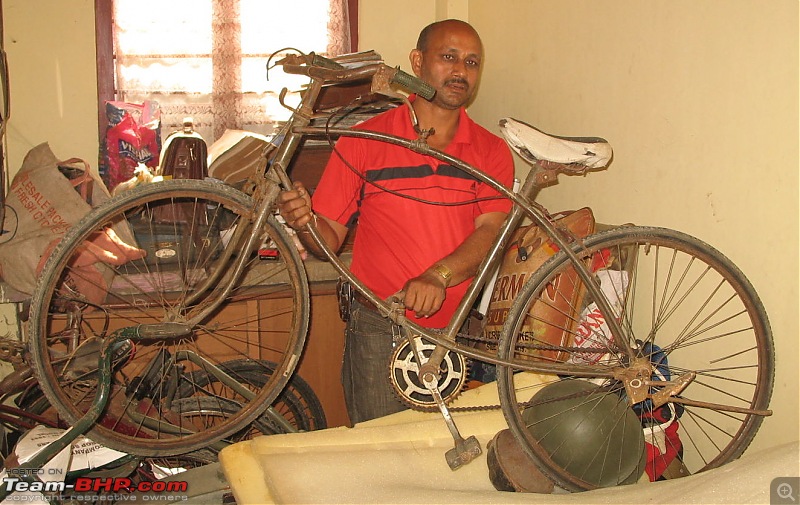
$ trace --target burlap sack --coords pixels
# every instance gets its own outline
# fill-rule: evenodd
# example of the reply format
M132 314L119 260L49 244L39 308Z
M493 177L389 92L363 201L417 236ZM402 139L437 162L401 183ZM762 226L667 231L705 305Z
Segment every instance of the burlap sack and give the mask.
M545 261L557 252L557 246L537 227L532 225L519 229L514 235L501 264L487 313L483 335L485 340L484 348L495 349L510 308L524 284ZM568 346L571 333L580 314L575 312L578 301L583 294L578 286L577 273L570 267L542 294L547 300L540 300L534 303L522 328L524 336L520 342L542 348L529 348L522 351L534 358L563 361L567 358L565 353L552 349L548 350L547 346ZM557 226L568 230L577 237L585 237L594 232L595 222L591 209L585 208L566 214L556 220Z
M58 160L46 142L32 149L26 156L20 169L13 179L6 201L6 217L0 242L0 277L13 288L23 293L32 294L37 281L37 275L51 251L69 229L95 206L108 200L111 196L99 176L88 164L75 158L62 161ZM117 250L116 243L133 243L130 230L111 232L112 248ZM106 250L110 240L106 232L90 240ZM101 255L97 261L109 264Z

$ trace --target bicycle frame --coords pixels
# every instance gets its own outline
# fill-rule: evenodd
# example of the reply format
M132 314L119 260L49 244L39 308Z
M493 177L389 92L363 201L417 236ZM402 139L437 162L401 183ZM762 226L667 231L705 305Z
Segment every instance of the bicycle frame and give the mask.
M289 190L293 188L287 169L302 141L306 136L335 135L376 140L400 146L452 165L491 187L502 197L512 201L513 206L450 322L444 330L428 329L407 320L395 301L380 299L351 273L349 269L325 243L313 221L306 226L316 243L339 275L377 307L379 311L404 330L434 342L438 346L428 361L438 363L451 350L473 359L516 369L551 374L568 374L586 377L615 377L615 370L600 371L595 367L572 364L544 362L540 363L503 360L493 354L456 343L457 331L468 317L470 309L496 269L511 235L525 216L540 227L557 246L567 254L609 323L617 344L624 353L631 357L634 351L625 339L612 309L591 278L589 273L573 251L575 246L562 237L544 211L526 197L536 188L537 167L530 171L519 193L515 193L478 169L461 160L429 146L422 137L411 140L389 134L344 128L309 127L312 118L316 117L313 108L324 84L348 82L369 77L373 79L372 91L407 101L406 97L393 91L384 72L387 67L383 64L371 65L350 70L283 64L287 72L307 74L312 79L297 108L286 107L293 111L286 129L287 133L277 150L270 166L255 179L256 187L254 197L257 203L251 221L253 230L259 230L274 210L279 190ZM230 292L241 275L246 259L245 255L239 255L232 266L234 273L215 302L185 323L170 323L170 329L157 325L149 330L190 333L193 327L214 310L222 299ZM253 250L259 234L255 231L247 235L243 250ZM279 185L269 183L268 171L277 177ZM417 123L411 106L412 122Z
M293 188L287 169L303 137L315 135L335 135L377 140L403 147L454 166L494 189L500 197L511 200L514 208L508 215L450 322L444 330L430 330L407 320L391 301L381 300L361 282L325 243L313 221L307 225L312 237L339 275L377 307L379 311L398 325L435 343L438 348L429 359L433 364L441 360L449 349L471 358L503 366L513 366L517 369L550 374L569 374L588 377L614 377L613 371L599 373L596 367L558 363L513 362L501 359L492 354L456 343L456 334L468 316L471 308L497 267L511 235L525 217L540 227L557 246L569 256L593 297L599 302L600 309L610 324L614 335L623 335L610 306L592 281L589 273L572 250L573 246L558 231L542 210L526 197L536 188L536 168L529 173L519 193L515 193L481 171L459 159L431 147L421 138L411 140L388 134L347 128L329 128L308 126L314 115L313 107L324 83L348 82L373 75L373 92L408 100L389 88L381 72L385 65L379 64L348 71L286 65L292 73L304 73L312 78L298 107L294 109L287 127L287 134L278 148L269 170L275 175L284 191ZM256 230L265 221L268 213L272 212L277 192L270 187L259 199L255 213ZM633 354L630 343L620 337L618 344L629 357ZM252 247L255 234L251 234L245 250ZM238 265L244 264L244 258L239 258ZM199 314L195 319L202 319L206 314ZM412 112L411 122L417 122ZM191 327L194 321L189 321L186 326Z
M611 372L600 374L596 368L557 363L523 364L500 359L495 356L457 343L455 339L457 332L469 315L470 310L497 267L510 237L524 218L528 217L546 233L560 249L566 251L593 296L602 304L601 311L605 314L613 314L611 307L600 293L585 267L572 250L572 246L560 234L546 214L525 197L535 188L535 169L529 173L519 193L514 193L478 169L454 157L433 148L418 139L410 140L387 134L360 130L340 129L326 129L319 127L293 128L292 133L298 135L328 134L378 140L401 146L450 164L490 186L502 196L512 201L514 206L504 221L498 234L478 269L448 326L442 331L433 331L409 321L386 301L380 299L355 277L338 257L324 242L313 222L309 223L308 228L318 246L324 251L326 260L330 261L339 274L396 324L408 328L412 333L425 337L446 350L451 350L472 358L498 365L513 366L517 369L542 373L569 374L588 377L613 376ZM623 335L614 316L606 318L612 323L612 330L615 335ZM444 350L437 350L429 359L435 363L444 357ZM618 344L630 354L632 350L628 342L621 338ZM282 181L286 172L278 174ZM286 188L292 188L289 182Z

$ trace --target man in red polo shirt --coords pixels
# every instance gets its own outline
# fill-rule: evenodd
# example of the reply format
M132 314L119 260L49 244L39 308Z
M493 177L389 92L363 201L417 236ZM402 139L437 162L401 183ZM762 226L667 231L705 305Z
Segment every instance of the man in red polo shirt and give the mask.
M498 194L456 168L397 146L350 137L341 139L336 146L341 156L332 155L312 200L299 182L294 190L281 193L278 208L288 224L299 231L312 218L311 209L315 211L320 232L332 249L339 250L349 227L357 220L358 228L353 247L352 272L382 299L399 293L411 318L421 325L434 328L446 326L511 206L505 199L490 199ZM432 102L411 96L411 103L422 129L435 129L427 144L470 163L510 187L513 179L513 160L504 141L470 120L464 109L477 87L483 54L481 40L471 25L452 19L431 24L422 31L410 58L413 72L437 90ZM355 423L401 410L404 405L393 395L388 379L388 361L392 351L391 323L375 311L356 303L348 321L342 377L350 420ZM362 123L359 128L389 133L411 139L417 138L406 104ZM298 235L312 253L319 253L304 232ZM453 203L480 200L464 205L435 205L430 202ZM360 173L355 174L342 158Z

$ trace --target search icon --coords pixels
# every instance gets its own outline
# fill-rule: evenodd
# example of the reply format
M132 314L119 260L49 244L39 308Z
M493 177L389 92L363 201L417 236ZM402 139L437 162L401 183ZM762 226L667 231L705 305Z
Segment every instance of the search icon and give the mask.
M776 492L778 496L783 499L789 499L793 502L795 502L795 498L793 495L793 489L791 485L785 482L783 482L777 486Z
M781 504L787 504L800 505L798 502L798 492L800 489L800 477L778 477L773 479L770 486L770 503L774 505Z

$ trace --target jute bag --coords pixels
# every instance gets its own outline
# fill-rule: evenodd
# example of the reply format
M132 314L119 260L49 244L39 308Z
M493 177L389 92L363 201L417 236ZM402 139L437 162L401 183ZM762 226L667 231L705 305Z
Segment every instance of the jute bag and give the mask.
M109 199L109 193L98 174L93 171L86 162L75 158L59 161L46 142L30 150L13 180L6 201L6 218L3 227L4 234L0 239L0 277L14 289L27 294L32 293L37 281L37 275L50 253L67 231L95 206ZM136 256L136 250L125 243L132 243L132 235L129 230L121 232L109 229L88 241L87 250L96 250L92 258L82 259L88 266L98 262L119 265L121 260L128 261L128 253L133 251L132 256Z
M558 248L538 227L532 225L518 229L505 252L494 287L487 313L483 335L486 342L483 346L489 349L495 349L510 309L517 295L531 275L549 258L557 252ZM578 286L577 273L570 267L541 295L548 299L536 301L531 308L522 329L523 335L519 342L542 348L528 348L521 351L535 358L563 361L568 357L563 353L548 346L570 346L570 336L580 314L574 312L578 301L583 294ZM555 220L557 227L566 229L576 236L583 238L594 232L596 222L590 208L583 208L574 212L564 213Z

